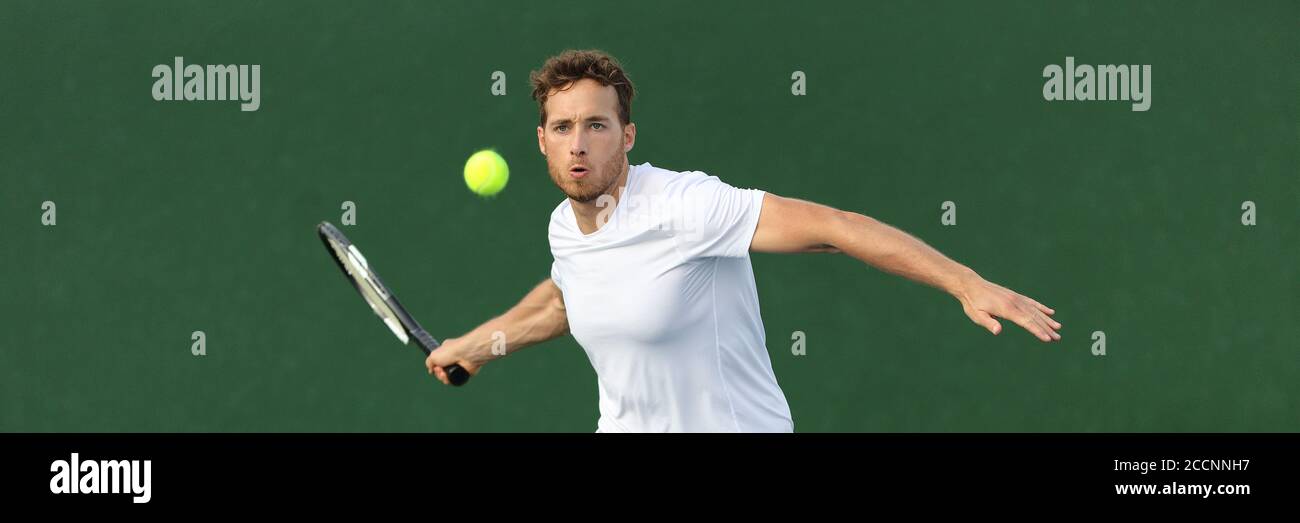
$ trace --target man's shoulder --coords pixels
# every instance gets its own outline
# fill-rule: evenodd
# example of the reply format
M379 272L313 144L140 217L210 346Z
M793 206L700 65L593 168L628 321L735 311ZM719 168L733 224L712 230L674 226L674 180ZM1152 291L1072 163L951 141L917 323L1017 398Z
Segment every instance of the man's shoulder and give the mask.
M559 233L563 233L565 229L565 225L573 222L572 218L567 218L572 214L570 200L566 197L560 201L558 205L553 210L551 214L548 229L549 234L553 236Z
M637 184L637 192L643 194L673 193L705 181L717 178L700 171L689 170L685 171L676 171L654 166L649 163L645 163L636 166Z

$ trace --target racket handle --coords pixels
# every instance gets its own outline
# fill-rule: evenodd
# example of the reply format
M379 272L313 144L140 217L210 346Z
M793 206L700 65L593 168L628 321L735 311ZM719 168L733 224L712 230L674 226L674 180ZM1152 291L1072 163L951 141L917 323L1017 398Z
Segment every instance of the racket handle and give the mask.
M469 380L470 374L463 368L457 364L453 364L444 368L444 371L447 373L450 383L455 386L462 386Z
M457 364L453 364L443 368L447 374L449 382L454 386L462 386L469 380L470 376L469 372ZM413 333L418 344L426 355L426 356L434 350L440 345L427 331L420 329Z

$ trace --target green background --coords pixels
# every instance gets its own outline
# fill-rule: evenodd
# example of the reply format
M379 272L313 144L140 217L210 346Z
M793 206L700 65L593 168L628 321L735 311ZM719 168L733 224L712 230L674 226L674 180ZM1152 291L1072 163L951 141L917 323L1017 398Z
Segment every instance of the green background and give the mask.
M339 221L343 200L357 203L357 226L343 228L436 337L456 336L509 307L549 272L547 216L563 196L550 182L535 140L536 110L526 78L546 57L567 48L602 48L619 57L640 91L631 111L640 133L630 161L715 174L727 182L862 212L910 232L990 279L1056 307L1064 340L1048 346L1011 324L996 338L968 321L955 299L831 254L753 256L773 365L800 431L1300 431L1297 268L1300 214L1296 2L995 3L923 2L759 4L698 2L4 2L0 14L0 431L593 431L597 417L595 372L571 337L533 347L490 366L463 390L441 387L425 374L419 352L396 343L330 263L312 229L321 220ZM154 102L150 69L177 56L192 64L261 64L261 110L241 113L236 102ZM1153 96L1150 112L1131 112L1127 102L1045 102L1041 71L1070 55L1080 64L1152 64ZM511 185L494 201L471 196L460 177L461 164L476 148L494 146L512 163ZM957 226L939 225L944 200L958 203ZM1258 226L1239 223L1244 200L1257 202ZM41 226L41 202L57 203L57 226ZM189 353L194 330L207 333L207 357ZM507 96L491 96L491 73L507 73ZM791 96L791 72L807 74L807 96ZM1108 355L1091 356L1092 331L1105 331ZM807 355L791 355L791 332L806 333Z

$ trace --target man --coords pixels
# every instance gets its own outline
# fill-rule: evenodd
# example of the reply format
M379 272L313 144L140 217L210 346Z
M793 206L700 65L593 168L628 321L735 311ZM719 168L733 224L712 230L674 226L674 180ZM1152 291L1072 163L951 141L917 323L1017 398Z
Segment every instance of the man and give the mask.
M1060 339L1053 309L992 283L903 232L866 216L751 189L738 189L700 172L672 172L646 163L630 166L626 156L635 143L636 127L629 119L634 87L616 60L600 51L568 51L549 59L531 77L541 116L536 136L552 180L567 197L552 213L548 235L554 260L550 276L511 309L461 337L446 340L425 361L430 373L447 383L444 367L455 362L475 375L484 365L517 350L571 332L587 354L597 374L599 394L598 432L686 431L697 432L788 432L794 430L789 408L770 365L749 253L839 252L888 271L952 293L971 320L996 335L1002 329L995 316L1013 321L1046 342ZM503 332L506 350L492 351Z

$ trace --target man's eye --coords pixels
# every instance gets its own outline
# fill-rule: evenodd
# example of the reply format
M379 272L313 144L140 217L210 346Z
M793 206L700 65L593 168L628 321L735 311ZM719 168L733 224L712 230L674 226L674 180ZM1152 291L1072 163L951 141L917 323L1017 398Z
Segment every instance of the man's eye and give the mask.
M593 123L591 124L594 129L603 129L604 125L601 123Z
M555 131L563 132L567 129L568 125L559 125L555 127Z

